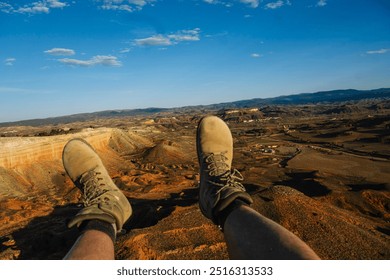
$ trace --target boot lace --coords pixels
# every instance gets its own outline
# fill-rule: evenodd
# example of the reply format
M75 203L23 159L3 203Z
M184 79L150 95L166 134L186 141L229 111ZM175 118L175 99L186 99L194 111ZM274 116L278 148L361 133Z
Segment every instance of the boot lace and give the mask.
M109 190L105 188L105 185L101 176L101 172L96 172L92 170L85 173L80 177L79 182L83 188L82 189L82 198L83 202L86 207L91 205L100 203L102 199L103 194L109 191ZM104 199L107 204L109 198L105 197Z
M208 182L214 185L219 187L217 194L221 192L226 189L233 188L238 189L245 192L245 187L238 181L243 181L243 177L241 173L235 168L232 172L229 168L228 164L226 163L227 157L225 156L226 152L223 152L219 154L214 154L212 153L205 158L205 162L207 163L208 176L209 174L210 178Z

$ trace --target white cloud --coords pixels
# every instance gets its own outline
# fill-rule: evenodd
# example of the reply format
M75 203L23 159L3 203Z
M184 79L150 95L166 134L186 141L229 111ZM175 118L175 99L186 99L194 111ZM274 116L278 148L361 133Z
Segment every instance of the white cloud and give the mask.
M32 3L21 6L13 6L9 4L4 2L0 2L0 11L7 13L12 13L31 14L46 13L46 14L50 12L50 9L54 9L63 8L67 6L68 6L68 4L64 2L62 2L58 0L43 0L39 1L33 2Z
M316 5L318 7L323 7L327 5L327 0L319 0Z
M126 48L121 50L120 49L119 53L127 53L131 51L131 49L130 48Z
M390 49L381 49L377 50L371 50L366 52L366 54L384 54L388 52L390 52Z
M166 46L171 45L173 44L171 40L168 38L162 35L155 35L153 36L141 39L137 39L135 40L135 44L141 46Z
M71 49L61 48L54 48L45 51L43 52L51 55L62 56L75 55L75 51Z
M132 12L136 10L140 10L145 6L149 4L151 4L156 1L154 0L99 0L99 2L102 2L102 5L99 7L105 10L114 10Z
M129 5L118 5L112 4L108 3L110 4L105 4L101 6L102 9L107 10L118 10L122 11L133 12L133 8Z
M13 66L15 61L17 60L14 58L8 58L4 60L5 65L8 66Z
M203 0L203 2L210 4L216 5L217 4L225 5L226 6L230 7L231 5L231 3L225 1L217 0Z
M47 0L47 2L49 6L49 7L54 8L62 8L67 6L67 4L59 1L57 0Z
M199 41L200 39L199 35L200 31L200 29L198 28L196 28L192 30L183 30L176 33L177 34L168 35L168 38L172 40L177 42L186 41Z
M252 8L256 8L258 7L261 0L225 0L227 1L219 0L203 0L203 2L210 4L216 5L217 4L225 6L229 8L230 7L232 7L234 2L239 2L243 4L245 4Z
M168 46L172 45L172 43L170 39L161 35L156 35L146 38L140 39L136 39L134 43L138 46Z
M276 9L282 7L285 3L281 0L277 0L279 1L269 3L265 5L265 8L268 9Z
M259 5L259 0L240 0L240 2L248 5L253 8L257 8Z
M251 57L255 58L259 58L263 56L262 55L257 53L253 53L252 52Z
M191 30L182 30L170 35L162 35L160 34L145 38L139 39L137 39L134 41L136 45L141 46L168 46L172 45L177 44L184 41L199 41L200 39L200 31L199 27Z
M114 66L118 67L122 65L122 63L115 56L97 55L88 60L82 60L66 58L61 59L57 60L64 64L69 65L75 66L90 67L99 65L106 66Z
M5 13L9 13L13 12L14 9L13 8L10 4L2 2L0 2L0 11Z
M38 13L49 13L50 9L44 4L46 3L39 2L35 2L37 3L33 3L32 6L24 6L19 8L15 10L15 12L24 14L25 13L33 14Z

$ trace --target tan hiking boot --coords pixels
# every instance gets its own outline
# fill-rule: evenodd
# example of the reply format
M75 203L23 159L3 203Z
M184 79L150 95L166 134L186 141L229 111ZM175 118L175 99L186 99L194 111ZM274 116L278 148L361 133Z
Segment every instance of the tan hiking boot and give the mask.
M116 230L120 231L123 225L132 214L132 209L130 203L122 192L113 182L103 164L100 158L88 143L81 139L73 139L68 142L64 148L62 157L64 167L67 173L76 186L82 191L82 195L84 207L68 224L69 227L78 226L85 220L101 220L115 225Z
M242 175L236 170L231 171L233 155L233 141L231 133L225 122L216 116L206 116L199 122L197 132L197 151L200 168L199 203L201 211L207 218L211 219L214 223L218 224L218 214L225 209L234 201L238 199L250 205L253 201L241 183L237 182L243 180Z

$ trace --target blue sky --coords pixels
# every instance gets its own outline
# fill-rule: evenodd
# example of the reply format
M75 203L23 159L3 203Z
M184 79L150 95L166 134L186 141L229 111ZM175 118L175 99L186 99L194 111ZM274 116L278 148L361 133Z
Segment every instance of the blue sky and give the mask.
M390 2L386 0L191 0L24 0L18 1L0 0L0 122L56 116L112 109L127 109L151 107L172 107L215 103L254 98L262 98L307 92L347 88L368 89L390 86Z

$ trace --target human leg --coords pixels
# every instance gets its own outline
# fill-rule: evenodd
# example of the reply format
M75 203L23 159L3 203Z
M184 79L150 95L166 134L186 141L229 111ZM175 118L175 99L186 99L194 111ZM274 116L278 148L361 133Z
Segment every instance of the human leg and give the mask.
M202 213L223 229L230 257L234 259L318 259L317 255L302 241L288 230L253 210L249 206L253 201L240 182L243 178L237 170L231 171L231 167L233 155L233 142L230 130L222 120L214 116L210 116L202 119L198 126L197 135L197 149L200 168L200 179L199 202Z
M248 206L242 205L232 211L227 217L224 226L224 234L226 241L230 258L233 259L297 259L320 259L310 247L295 235L282 226L260 214Z
M105 233L101 231L95 230L88 230L79 236L73 246L64 258L64 259L69 260L114 260L114 245L110 237Z
M74 183L82 192L82 197L84 206L68 224L69 227L77 226L82 233L74 245L65 258L68 259L113 259L114 255L114 244L117 232L121 231L123 225L131 215L132 211L130 204L124 195L111 179L100 158L89 144L83 140L79 139L73 139L68 142L64 148L63 153L63 162L66 172Z

